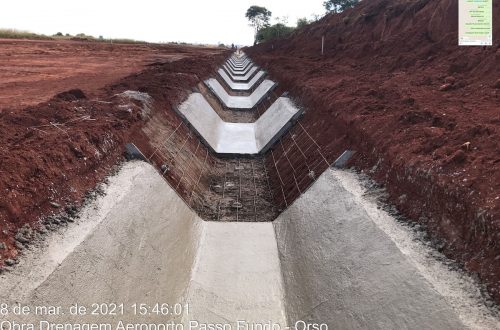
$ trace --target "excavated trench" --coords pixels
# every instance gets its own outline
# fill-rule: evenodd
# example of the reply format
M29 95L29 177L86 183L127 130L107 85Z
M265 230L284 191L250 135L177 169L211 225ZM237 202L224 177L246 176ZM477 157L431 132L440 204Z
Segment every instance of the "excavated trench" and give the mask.
M146 125L145 132L151 139L154 150L146 156L189 206L205 220L216 221L272 221L312 184L333 162L338 156L321 149L300 122L303 112L299 104L287 98L286 92L261 69L250 61L240 68L236 68L228 60L217 72L215 76L193 87L193 94L205 103L193 105L193 109L204 107L204 112L213 112L211 119L191 111L191 120L178 111L184 104L176 108L177 118L170 119L167 125L157 118ZM214 141L217 124L211 124L215 119L225 125L258 123L261 116L261 135L270 135L264 150L247 151L241 143L236 143L236 151L225 152L223 144L244 135L255 134L236 128L236 132L221 136L221 141ZM271 109L281 102L287 101L295 112L288 115L281 109L276 110L274 115L262 116ZM284 113L283 120L273 128L266 123L278 120ZM222 148L222 152L217 152L207 139ZM200 121L198 131L191 121ZM190 96L184 103L190 102ZM234 130L233 125L227 130Z
M87 307L100 302L123 303L123 313L114 314L10 315L11 319L20 322L48 321L54 324L109 324L113 328L122 323L125 329L156 330L173 322L188 325L189 329L232 328L284 329L288 327L298 329L362 329L422 328L453 329L494 327L500 324L462 290L464 276L436 267L429 269L430 259L424 247L411 247L409 233L395 225L395 220L377 206L354 173L329 168L340 155L321 148L301 122L307 113L249 59L239 54L231 57L223 66L227 77L219 73L213 77L225 90L210 87L212 79L201 83L172 111L156 111L142 129L149 142L134 141L148 162L129 162L111 179L106 195L82 211L82 219L74 226L47 242L43 253L27 253L25 262L1 281L0 300L36 306L59 305L63 309L76 303ZM161 303L176 307L176 313L154 313L154 306ZM131 306L142 303L152 309L146 314L135 314ZM235 83L234 77L246 77L239 90L232 89L228 77ZM258 96L259 88L268 79L274 86Z

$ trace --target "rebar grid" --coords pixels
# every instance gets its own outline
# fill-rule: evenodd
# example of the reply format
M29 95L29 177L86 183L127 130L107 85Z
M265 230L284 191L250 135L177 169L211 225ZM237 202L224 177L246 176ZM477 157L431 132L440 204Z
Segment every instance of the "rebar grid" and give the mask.
M228 159L215 157L183 121L164 134L165 138L155 146L149 160L160 169L160 173L185 202L201 216L207 220L230 221L272 221L276 215L266 171L262 157L254 158L238 158Z
M321 173L328 168L333 160L331 155L324 151L299 121L273 148L266 160L266 164L271 171L269 175L269 182L270 188L273 193L275 203L280 210L286 209L298 197L303 193L314 183Z
M220 221L270 221L274 219L277 213L272 200L262 158L241 158L229 160L225 165L225 169L224 182L215 186L220 187L217 192L220 196L217 207L217 219Z

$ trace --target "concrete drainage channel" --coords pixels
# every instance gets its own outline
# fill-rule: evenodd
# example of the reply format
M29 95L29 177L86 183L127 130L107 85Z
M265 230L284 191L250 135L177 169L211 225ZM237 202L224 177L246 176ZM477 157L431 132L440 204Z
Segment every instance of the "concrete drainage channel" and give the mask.
M268 171L266 163L269 151L292 128L303 113L284 93L277 89L278 84L267 77L266 73L247 58L240 59L236 58L229 60L218 69L216 75L196 87L194 92L174 110L182 120L174 130L166 132L154 152L146 158L157 167L165 178L191 208L197 212L204 220L227 221L264 222L273 220L280 212L271 185L273 178Z
M43 322L67 325L62 330L82 329L76 325L105 325L97 329L125 329L142 330L173 329L176 323L186 326L178 329L284 329L288 326L297 329L438 329L493 328L500 326L499 321L479 306L463 288L464 275L440 268L429 271L421 247L410 248L402 229L394 227L395 221L368 199L355 174L331 168L332 155L316 146L312 137L300 124L301 111L290 99L276 92L280 88L244 55L235 53L218 72L219 76L205 82L178 107L177 112L182 119L174 130L160 132L161 142L151 155L141 155L156 166L140 161L130 161L110 180L106 195L82 211L82 218L65 232L56 233L37 251L28 252L23 261L12 273L2 275L0 294L2 302L39 306L61 306L61 313L34 315L9 315L9 320L20 322ZM76 305L87 307L86 313L71 313L69 308ZM276 159L273 152L277 147L286 150L284 159ZM286 163L291 170L282 171ZM343 154L338 163L346 162Z

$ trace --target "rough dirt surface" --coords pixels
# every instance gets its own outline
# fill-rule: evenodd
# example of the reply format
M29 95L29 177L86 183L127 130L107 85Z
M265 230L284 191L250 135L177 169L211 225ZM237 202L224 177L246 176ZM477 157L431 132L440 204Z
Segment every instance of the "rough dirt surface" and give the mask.
M95 42L19 40L0 39L0 104L0 108L19 109L45 101L59 92L74 88L78 88L87 93L98 89L128 75L133 72L139 71L143 65L159 61L174 61L199 53L199 49L194 47L152 44L115 44Z
M109 172L112 165L121 159L125 142L145 143L147 138L142 129L149 121L153 111L171 111L186 96L191 88L207 77L226 56L227 49L159 45L109 45L90 43L13 41L0 42L0 66L9 66L2 57L8 56L12 66L6 71L0 70L2 98L0 109L0 205L0 264L10 264L25 244L29 244L29 231L25 224L37 228L40 217L64 210L70 214L89 190ZM31 71L16 81L15 73ZM140 92L132 95L123 92L131 90ZM4 83L10 75L11 83Z
M245 51L308 110L301 123L325 152L338 154L347 148L359 151L352 164L363 169L388 189L391 201L407 216L427 228L439 250L463 263L466 269L478 274L495 300L500 303L500 14L500 3L494 1L494 47L457 47L457 0L377 0L363 2L357 7L340 14L332 14L296 32L288 39L266 43L250 48ZM278 167L284 172L289 171L287 163L278 161ZM325 36L325 55L321 55L321 36ZM279 158L285 151L277 149L274 157ZM283 139L286 146L289 136Z

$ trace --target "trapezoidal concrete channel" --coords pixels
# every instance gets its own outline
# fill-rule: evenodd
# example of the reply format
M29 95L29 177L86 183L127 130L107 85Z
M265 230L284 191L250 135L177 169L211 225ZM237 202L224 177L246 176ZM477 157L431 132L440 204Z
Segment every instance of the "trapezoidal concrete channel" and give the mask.
M171 131L157 121L150 128L159 142L152 154L145 154L132 145L128 146L129 154L137 159L126 162L105 187L106 193L80 211L80 219L75 223L51 233L43 243L27 252L15 268L1 277L0 302L13 306L32 306L31 313L2 313L2 328L7 329L14 324L35 324L42 330L105 329L149 330L164 329L356 329L458 329L499 327L498 320L483 309L464 287L465 276L428 259L428 247L414 241L411 233L380 207L357 173L332 166L344 163L350 151L342 155L333 155L321 149L299 121L308 114L260 68L241 52L237 52L177 107L178 124ZM128 96L148 103L147 95L132 91ZM284 151L277 158L276 150Z

